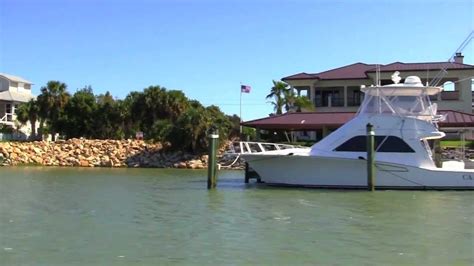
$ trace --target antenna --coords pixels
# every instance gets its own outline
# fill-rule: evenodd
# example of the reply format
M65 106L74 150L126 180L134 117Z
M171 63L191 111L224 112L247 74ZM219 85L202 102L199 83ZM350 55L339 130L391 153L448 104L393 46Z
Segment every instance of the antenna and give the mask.
M427 70L426 81L426 85L428 88L429 84L429 68Z
M375 84L376 82L375 86L380 86L380 65L378 64L376 64L376 71Z
M456 55L457 54L461 52L469 43L474 37L474 30L472 30L465 40L464 40L458 48L452 55L448 60L448 61L452 66L454 63L454 59ZM431 82L432 86L437 86L448 72L447 71L448 64L445 64L442 69L438 72Z

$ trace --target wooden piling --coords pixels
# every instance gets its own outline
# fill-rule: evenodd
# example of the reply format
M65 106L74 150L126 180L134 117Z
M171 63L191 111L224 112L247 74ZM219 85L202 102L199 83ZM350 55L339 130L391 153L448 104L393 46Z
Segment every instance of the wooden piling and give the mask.
M249 183L250 176L249 169L249 165L246 161L245 164L245 183Z
M374 191L375 189L375 150L374 152L375 146L375 133L373 129L373 125L369 123L366 125L367 137L367 186L369 191Z
M434 152L433 156L434 158L434 162L436 166L436 167L441 168L442 166L442 150L441 146L440 139L435 139L433 142L433 148Z
M216 188L217 182L217 155L218 139L219 137L217 129L213 129L210 131L209 138L209 144L208 165L208 171L207 188L210 189Z

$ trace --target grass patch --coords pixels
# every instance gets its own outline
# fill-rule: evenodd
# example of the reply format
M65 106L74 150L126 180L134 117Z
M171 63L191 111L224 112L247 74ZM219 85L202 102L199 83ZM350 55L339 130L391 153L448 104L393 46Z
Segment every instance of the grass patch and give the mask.
M462 146L462 142L459 140L445 140L441 141L441 147L446 148L459 148ZM468 148L474 148L474 141L465 141L465 147Z

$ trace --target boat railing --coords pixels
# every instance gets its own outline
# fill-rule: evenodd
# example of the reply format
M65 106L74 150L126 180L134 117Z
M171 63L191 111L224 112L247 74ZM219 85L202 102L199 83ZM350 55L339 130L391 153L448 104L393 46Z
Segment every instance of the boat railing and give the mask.
M295 145L275 143L259 142L241 141L233 142L229 145L228 150L224 153L229 154L242 154L257 153L270 151L281 150L296 148L301 147Z

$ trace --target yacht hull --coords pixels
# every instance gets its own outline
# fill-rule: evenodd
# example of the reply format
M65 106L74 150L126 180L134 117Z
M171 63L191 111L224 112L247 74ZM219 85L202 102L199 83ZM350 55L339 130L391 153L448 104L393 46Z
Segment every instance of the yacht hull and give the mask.
M284 155L248 154L243 156L251 168L257 172L263 182L270 184L292 186L301 186L331 188L367 188L367 165L365 160L361 159L351 159L331 157ZM375 182L376 188L383 189L432 189L436 190L453 189L469 190L474 189L474 170L469 169L461 170L445 170L438 168L422 168L398 164L382 162L376 162L376 178Z

